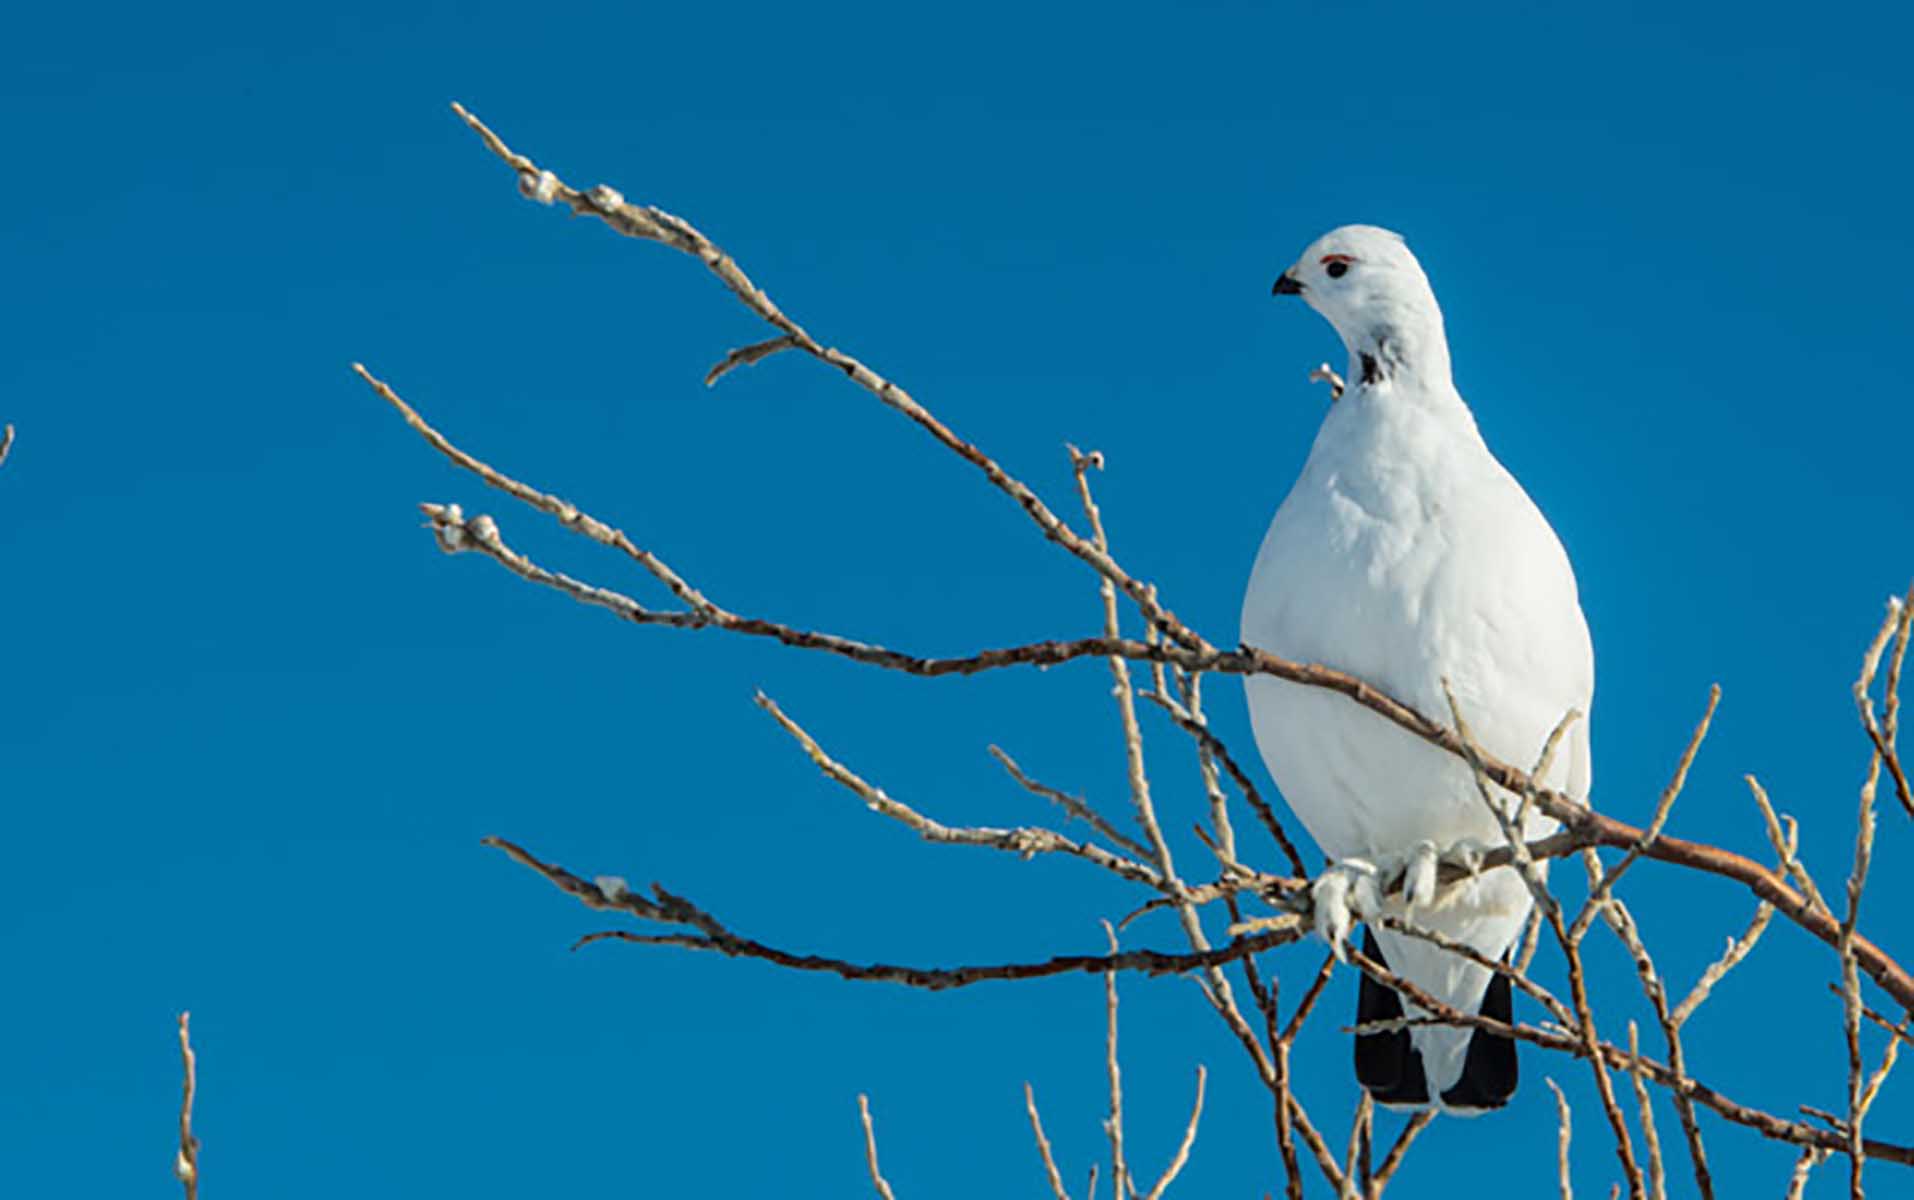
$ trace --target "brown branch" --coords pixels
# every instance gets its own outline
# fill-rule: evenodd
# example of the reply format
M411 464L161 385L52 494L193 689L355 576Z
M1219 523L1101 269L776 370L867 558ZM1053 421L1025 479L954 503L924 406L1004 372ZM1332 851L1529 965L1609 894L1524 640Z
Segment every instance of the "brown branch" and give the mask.
M1291 1122L1314 1157L1322 1174L1340 1200L1348 1200L1353 1194L1348 1180L1324 1137L1315 1127L1302 1104L1291 1091L1285 1097Z
M758 959L791 969L831 973L850 980L888 982L934 991L992 981L1020 980L1075 973L1134 971L1150 975L1176 974L1218 967L1301 938L1301 931L1282 931L1248 936L1204 952L1174 953L1140 949L1105 955L1061 955L1037 962L946 968L924 968L886 964L855 964L846 960L793 953L738 935L690 902L653 883L650 899L631 891L616 877L587 880L556 864L545 862L508 840L490 836L482 840L591 908L624 912L641 920L687 927L697 932L638 933L612 929L582 937L576 946L610 940L712 951L731 957Z
M1729 1121L1754 1130L1770 1139L1846 1153L1846 1139L1838 1134L1744 1105L1687 1075L1679 1075L1653 1058L1636 1058L1614 1044L1598 1043L1597 1051L1613 1070L1634 1071L1636 1063L1649 1080L1678 1094L1685 1094ZM1579 1037L1463 1012L1439 1000L1419 986L1394 973L1352 948L1346 952L1348 962L1432 1015L1387 1023L1393 1026L1445 1025L1478 1029L1579 1058L1588 1054ZM1869 1158L1914 1166L1914 1147L1868 1139L1864 1149Z
M1437 1117L1437 1110L1430 1108L1415 1113L1401 1131L1371 1178L1370 1200L1378 1200L1387 1184L1401 1165L1409 1150L1421 1133Z
M0 427L0 464L4 464L14 442L15 430L11 423L6 423L4 427Z
M1360 1088L1358 1094L1358 1100L1353 1114L1343 1162L1344 1176L1353 1182L1359 1191L1366 1192L1368 1180L1368 1164L1365 1149L1368 1143L1367 1136L1374 1112L1374 1100L1366 1088Z
M179 1143L175 1163L175 1174L182 1184L186 1200L196 1200L199 1176L197 1163L200 1144L191 1127L196 1087L196 1057L190 1042L189 1025L190 1013L182 1012L178 1020L178 1034L183 1070L183 1092L179 1118ZM4 442L0 442L0 451L4 451Z

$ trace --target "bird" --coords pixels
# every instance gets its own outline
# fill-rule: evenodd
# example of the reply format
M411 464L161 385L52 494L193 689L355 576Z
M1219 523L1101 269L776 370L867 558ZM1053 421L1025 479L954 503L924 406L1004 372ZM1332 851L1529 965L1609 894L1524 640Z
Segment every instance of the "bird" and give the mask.
M1569 557L1550 523L1485 442L1453 379L1443 316L1425 272L1399 233L1351 224L1322 235L1275 281L1274 294L1300 298L1333 326L1348 352L1348 384L1329 406L1303 466L1262 541L1244 599L1242 643L1288 659L1337 667L1444 725L1459 716L1477 745L1496 758L1528 765L1568 721L1540 784L1585 803L1592 780L1589 722L1594 686L1593 648ZM1353 917L1365 918L1363 953L1453 1008L1508 1022L1512 1009L1509 977L1421 938L1378 925L1382 915L1449 936L1494 961L1507 961L1535 902L1528 884L1511 865L1479 871L1481 853L1507 840L1469 765L1338 692L1260 674L1246 677L1246 695L1255 741L1278 790L1332 863L1311 885L1314 927L1342 958ZM1518 1069L1513 1042L1484 1030L1428 1023L1356 1034L1354 1052L1357 1081L1381 1105L1473 1115L1504 1106L1516 1090ZM1357 1025L1429 1014L1365 974L1359 982ZM1528 841L1553 833L1559 823L1531 810L1521 831ZM1448 861L1465 867L1465 877L1438 889L1438 867ZM1500 805L1514 800L1506 790L1490 789Z

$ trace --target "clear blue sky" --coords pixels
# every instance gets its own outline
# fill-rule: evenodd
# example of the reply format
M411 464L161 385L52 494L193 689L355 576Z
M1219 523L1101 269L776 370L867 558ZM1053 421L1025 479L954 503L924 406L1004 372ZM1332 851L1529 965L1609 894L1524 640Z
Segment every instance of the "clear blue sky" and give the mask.
M8 864L0 876L0 1158L18 1195L166 1195L177 1081L172 1015L196 1013L207 1196L863 1193L854 1094L873 1095L888 1174L905 1200L1041 1191L1018 1089L1032 1080L1072 1180L1102 1151L1099 981L1087 977L930 995L664 951L566 945L603 922L477 843L504 833L581 870L665 881L760 937L825 952L942 964L1090 950L1137 897L1083 866L926 847L829 786L749 701L761 686L870 779L949 821L1044 820L983 753L996 741L1044 778L1122 810L1121 762L1100 665L929 684L712 635L639 630L431 546L413 505L458 499L558 567L638 588L632 569L452 471L346 372L361 358L474 451L623 525L730 606L934 653L1095 629L1094 585L964 467L837 376L790 357L703 389L708 363L763 331L689 260L529 205L445 106L458 98L579 184L603 180L699 222L822 338L870 359L1064 505L1067 439L1110 456L1101 494L1120 554L1211 637L1229 639L1252 554L1325 405L1303 374L1336 347L1326 324L1267 295L1273 275L1328 226L1366 220L1405 231L1445 301L1460 381L1492 443L1552 518L1576 561L1598 652L1597 803L1632 820L1645 814L1714 680L1727 698L1673 828L1752 852L1762 845L1740 774L1753 770L1807 826L1807 855L1831 884L1844 872L1862 753L1846 688L1886 595L1914 575L1906 352L1914 241L1907 217L1908 15L1891 5L1412 6L1375 4L1009 5L854 5L133 5L21 7L0 46L0 114L13 175L0 196L0 416L21 430L0 478L0 742ZM1181 1195L1252 1196L1276 1187L1266 1099L1188 981L1131 981L1124 992L1132 1151L1153 1173L1180 1131L1195 1062L1212 1068L1211 1103ZM1833 958L1778 928L1693 1028L1691 1060L1705 1080L1770 1109L1843 1100ZM1573 1083L1578 1186L1600 1196L1617 1173L1582 1066L1526 1055L1526 1085L1506 1115L1437 1126L1397 1193L1442 1198L1490 1152L1540 1195L1555 1145L1544 1072ZM1683 989L1752 907L1741 893L1644 866L1631 884L1645 932ZM1341 978L1297 1066L1338 1142L1354 1095L1343 1036L1354 984ZM1887 810L1869 925L1910 953L1907 821ZM1708 1121L1723 1194L1779 1193L1789 1153ZM1186 743L1155 728L1151 764L1180 830L1198 809ZM1210 688L1218 728L1252 759L1239 688ZM1597 985L1640 1016L1626 962L1603 943ZM1870 1128L1906 1140L1914 1115L1898 1080ZM1298 988L1319 956L1310 946L1271 959ZM1175 945L1170 922L1141 922L1131 944Z

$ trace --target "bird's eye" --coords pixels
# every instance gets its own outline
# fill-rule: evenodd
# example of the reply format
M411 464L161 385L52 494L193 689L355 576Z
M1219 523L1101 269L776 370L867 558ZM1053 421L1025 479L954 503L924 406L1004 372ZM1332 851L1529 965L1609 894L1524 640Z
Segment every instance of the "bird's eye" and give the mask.
M1329 262L1325 268L1325 273L1332 279L1341 278L1346 274L1349 268L1348 262L1338 259Z

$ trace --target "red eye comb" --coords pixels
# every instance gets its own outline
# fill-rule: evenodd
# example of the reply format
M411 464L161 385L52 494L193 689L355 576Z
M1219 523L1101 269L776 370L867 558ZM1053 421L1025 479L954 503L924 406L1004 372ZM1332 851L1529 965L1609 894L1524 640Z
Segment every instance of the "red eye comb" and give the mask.
M1323 265L1338 262L1346 264L1354 263L1356 261L1354 257L1348 254L1334 253L1323 255L1320 261Z

